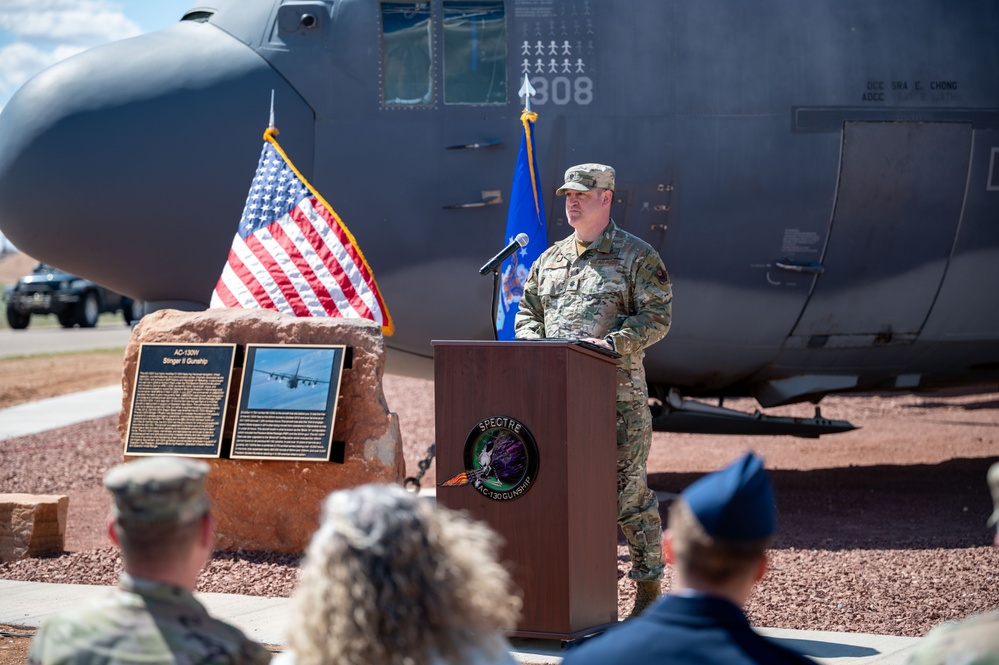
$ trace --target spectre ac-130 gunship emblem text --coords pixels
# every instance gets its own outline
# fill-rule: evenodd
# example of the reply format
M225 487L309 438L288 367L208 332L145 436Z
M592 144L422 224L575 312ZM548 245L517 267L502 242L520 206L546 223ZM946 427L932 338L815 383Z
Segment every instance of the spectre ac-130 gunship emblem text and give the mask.
M502 416L496 416L482 420L473 427L466 438L463 454L465 470L449 479L440 483L439 487L451 487L471 484L479 493L488 498L500 501L515 499L527 492L536 480L539 463L538 450L532 434L522 423L513 418Z

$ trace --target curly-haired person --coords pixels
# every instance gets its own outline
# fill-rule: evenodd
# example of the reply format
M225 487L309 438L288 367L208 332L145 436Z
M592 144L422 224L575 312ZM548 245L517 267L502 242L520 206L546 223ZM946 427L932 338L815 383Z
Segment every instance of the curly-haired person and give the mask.
M435 665L466 663L477 665L514 665L509 645L500 631L515 627L521 604L507 570L497 560L499 537L488 526L457 512L432 504L395 485L366 485L332 493L324 503L322 522L307 550L293 598L286 650L274 660L284 665L360 665L364 664Z

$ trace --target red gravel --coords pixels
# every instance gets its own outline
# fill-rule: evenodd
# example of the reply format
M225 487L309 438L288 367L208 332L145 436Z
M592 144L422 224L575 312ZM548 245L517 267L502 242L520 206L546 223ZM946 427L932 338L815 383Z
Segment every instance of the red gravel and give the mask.
M920 396L860 396L829 398L822 403L825 417L850 420L863 429L816 440L787 438L656 434L649 466L651 487L664 492L678 492L702 474L723 465L751 447L765 457L776 487L781 529L771 556L771 569L747 607L752 621L759 626L917 636L942 620L959 618L999 606L999 586L995 582L999 553L985 524L992 507L984 479L987 467L999 458L999 401L994 393L963 392ZM122 458L115 416L49 432L0 442L0 492L57 493L70 495L67 554L0 565L1 579L113 585L121 562L104 535L108 501L101 487L101 475ZM199 590L269 596L289 596L295 582L299 557L260 552L218 553L200 577ZM413 476L433 439L433 389L429 381L386 376L386 400L401 418L408 472ZM624 575L630 565L625 547L619 547L619 607L622 615L630 611L633 593ZM773 415L812 415L810 405L769 412ZM728 400L726 407L753 410L751 400ZM432 465L422 484L430 487L436 481Z

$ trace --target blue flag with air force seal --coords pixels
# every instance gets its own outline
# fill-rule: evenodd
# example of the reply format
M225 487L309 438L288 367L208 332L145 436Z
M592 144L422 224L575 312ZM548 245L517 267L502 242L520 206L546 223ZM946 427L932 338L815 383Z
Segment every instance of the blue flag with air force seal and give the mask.
M530 237L527 246L519 249L502 264L500 293L498 299L496 317L497 338L501 340L511 340L515 338L514 321L531 266L548 245L543 198L541 192L534 145L534 123L537 117L536 113L525 110L521 118L524 128L511 190L506 232L506 244L512 243L520 232Z

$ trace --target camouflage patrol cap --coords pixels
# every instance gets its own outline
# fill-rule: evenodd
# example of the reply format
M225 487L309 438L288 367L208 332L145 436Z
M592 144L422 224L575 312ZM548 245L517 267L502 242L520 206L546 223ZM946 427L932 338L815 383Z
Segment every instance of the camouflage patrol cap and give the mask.
M603 188L613 191L615 187L615 170L610 166L594 163L588 163L571 167L566 170L564 177L565 183L556 191L556 195L563 195L566 190L587 191L595 187Z
M211 504L205 488L205 479L209 470L208 464L199 460L170 456L154 456L119 465L113 468L105 475L104 485L113 495L112 513L117 521L124 523L172 522L182 524L201 517L208 509Z
M992 527L999 524L999 462L995 462L990 468L987 474L987 480L992 496L994 509L992 514L988 521L988 526Z

